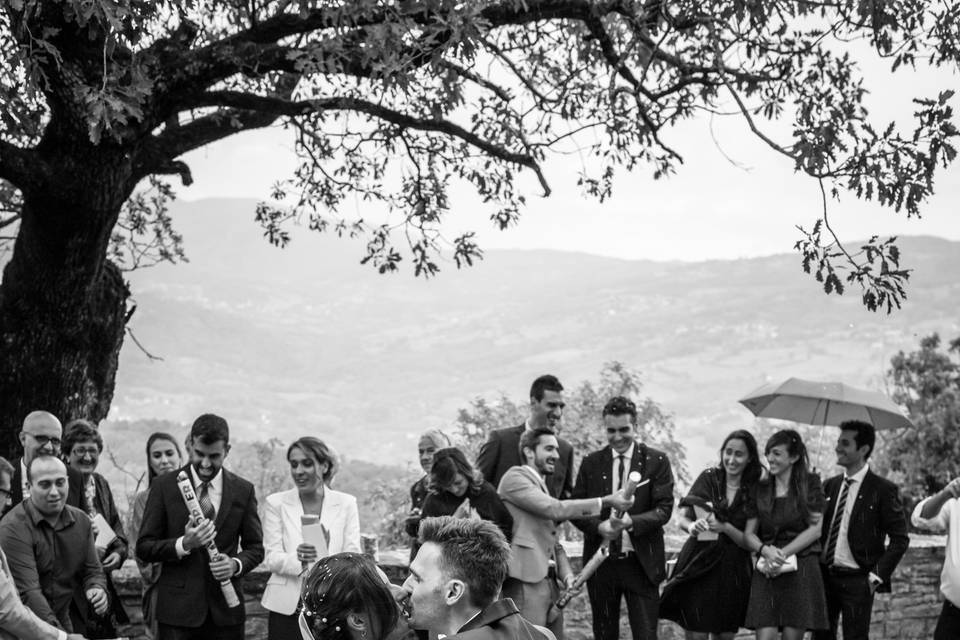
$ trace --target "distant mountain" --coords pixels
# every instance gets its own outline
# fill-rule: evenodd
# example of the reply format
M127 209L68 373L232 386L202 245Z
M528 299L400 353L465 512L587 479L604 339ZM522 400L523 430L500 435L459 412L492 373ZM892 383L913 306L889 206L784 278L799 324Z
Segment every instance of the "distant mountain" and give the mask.
M409 273L381 276L358 262L363 250L358 242L313 235L304 228L285 251L268 246L252 221L254 202L239 200L212 200L176 205L173 218L185 237L189 264L156 267L129 274L137 309L130 326L140 343L164 361L151 361L128 339L122 353L112 419L158 418L187 423L204 410L227 415L241 439L291 438L304 434L322 435L353 459L405 463L414 461L416 434L427 428L447 425L472 398L505 392L521 400L535 375L552 371L571 386L595 376L604 362L616 359L644 372L646 392L674 414L695 470L712 459L724 431L752 424L752 416L735 400L765 381L790 375L837 379L878 389L892 354L915 348L920 337L936 330L949 337L959 335L960 243L934 238L901 238L901 247L914 272L905 309L890 316L865 312L855 290L843 297L825 296L812 278L802 273L797 255L696 263L630 261L551 251L490 251L479 265L459 272L451 263L432 281L415 280Z

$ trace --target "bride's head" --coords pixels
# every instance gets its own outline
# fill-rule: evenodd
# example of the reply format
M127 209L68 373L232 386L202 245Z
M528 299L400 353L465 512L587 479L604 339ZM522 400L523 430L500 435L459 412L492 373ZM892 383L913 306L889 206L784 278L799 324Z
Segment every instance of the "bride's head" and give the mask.
M381 640L397 625L398 619L397 605L391 592L372 561L362 555L354 553L339 553L319 560L305 579L302 590L302 610L300 618L300 626L303 640Z

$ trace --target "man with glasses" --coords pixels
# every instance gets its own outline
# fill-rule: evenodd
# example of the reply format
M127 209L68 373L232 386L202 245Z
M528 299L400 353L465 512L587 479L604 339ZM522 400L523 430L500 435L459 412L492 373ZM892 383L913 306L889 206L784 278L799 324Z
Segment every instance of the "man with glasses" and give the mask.
M37 410L27 415L23 423L19 438L23 451L23 456L13 464L14 468L10 489L10 497L3 506L3 513L22 501L29 494L26 469L34 458L40 455L51 455L59 458L62 435L62 427L60 421L52 413ZM82 476L78 471L68 468L69 493L67 499L67 505L83 509L84 500Z
M598 516L572 521L584 534L583 557L586 561L595 553L605 539L610 541L609 556L586 584L592 611L594 638L598 640L616 640L619 636L621 600L625 599L633 640L655 639L657 635L659 604L659 583L666 578L663 527L670 519L674 504L673 494L674 480L670 462L666 454L637 440L637 410L634 402L622 395L609 399L602 412L603 434L609 445L583 458L573 495L577 499L596 497L619 491L632 471L642 476L631 506L621 518L611 518L611 509L605 508Z

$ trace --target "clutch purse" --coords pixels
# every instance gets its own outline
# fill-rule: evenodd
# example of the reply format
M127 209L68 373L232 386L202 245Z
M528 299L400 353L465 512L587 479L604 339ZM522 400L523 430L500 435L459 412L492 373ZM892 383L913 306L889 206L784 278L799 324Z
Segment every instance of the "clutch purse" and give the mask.
M788 573L797 571L798 567L797 560L797 556L794 554L787 557L784 563L780 567L780 574ZM764 573L770 569L770 566L765 557L761 556L757 559L756 568L760 571Z

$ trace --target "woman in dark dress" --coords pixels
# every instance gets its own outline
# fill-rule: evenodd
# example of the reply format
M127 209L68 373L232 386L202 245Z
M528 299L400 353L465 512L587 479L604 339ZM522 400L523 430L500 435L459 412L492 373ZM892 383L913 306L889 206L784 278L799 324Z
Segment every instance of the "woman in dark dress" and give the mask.
M464 454L458 448L445 448L435 454L430 475L430 492L423 504L421 514L423 518L438 516L471 517L490 521L497 525L509 540L512 534L512 517L501 501L496 490L467 460Z
M767 442L765 450L770 476L758 483L754 504L755 512L747 522L746 533L748 544L760 557L753 579L745 626L755 629L757 640L802 640L807 630L829 629L825 596L818 556L821 550L820 539L824 498L819 476L809 471L806 447L796 430L777 431Z
M747 431L737 430L727 436L720 449L720 465L706 470L695 481L688 495L681 501L678 519L681 528L690 534L679 555L674 571L664 586L661 598L660 617L674 621L684 628L687 640L706 640L711 636L723 640L731 640L743 624L749 599L752 564L744 533L754 491L763 471L755 438Z

